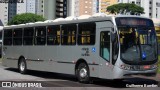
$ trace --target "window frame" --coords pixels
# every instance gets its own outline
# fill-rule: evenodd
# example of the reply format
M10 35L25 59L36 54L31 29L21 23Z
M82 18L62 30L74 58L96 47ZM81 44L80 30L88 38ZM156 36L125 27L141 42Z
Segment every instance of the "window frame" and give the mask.
M14 46L22 46L23 44L23 28L14 28L12 31L13 35L12 33L13 41L12 40L13 43L12 42L13 45ZM21 31L21 36L14 36L16 32L14 31ZM15 43L15 38L16 39L18 39L16 41L19 40L17 41L21 40L20 44Z
M72 23L72 24L63 24L63 25L61 25L61 40L60 41L61 41L61 45L71 45L72 46L77 44L77 29L78 29L77 24ZM62 43L62 39L63 39L63 37L71 37L70 41L71 40L71 42L67 44ZM72 32L75 31L75 35L74 34L68 34L68 32L67 31L70 30ZM67 27L67 30L62 30L62 27L64 26L64 27ZM62 31L66 31L67 32L67 34L65 34L63 36ZM74 37L75 42L73 44L72 39ZM72 29L68 29L70 26ZM75 29L75 30L72 30ZM74 26L75 26L75 27ZM74 28L73 27L74 27ZM68 39L68 38L67 38Z
M13 30L11 29L4 29L4 45L7 46L12 46L13 44ZM6 37L5 32L7 31L11 31L11 36L9 37L7 36L6 38L5 35ZM11 39L11 44L7 44L5 43L5 39Z
M77 43L78 45L82 45L83 46L83 45L95 45L96 42L96 22L84 22L84 23L80 23L78 24L78 32L77 32ZM88 34L89 36L86 36L87 34L79 34L80 33L80 30L81 28L80 27L81 25L84 25L87 26L88 24L94 24L94 26L93 26L94 29L93 29L94 31L91 30L81 30L81 33L82 33L82 31L88 32L89 31L91 32L91 34ZM90 37L90 43L85 43L84 44L81 41L82 40L82 35L83 37L87 38L87 37ZM91 41L94 36L94 42L92 43L92 41ZM88 26L90 29L92 25ZM92 33L92 32L94 32ZM84 36L83 35L84 35ZM81 43L80 42L81 42Z
M31 46L34 45L34 31L35 31L34 27L26 27L24 28L23 29L23 45L27 46ZM28 38L32 38L32 44L24 44L26 38L27 40ZM27 30L30 31L34 30L33 31L33 32L32 36L31 36L27 35L29 36L25 35L25 33Z
M59 25L51 25L47 26L47 31L46 35L47 33L46 40L47 40L46 43L48 46L54 45L60 45L61 43L61 26ZM57 27L55 28L60 30L56 30L57 33L59 31L60 34L59 35L55 34L53 35L49 35L48 30L50 28L51 28L56 29L54 28L52 27ZM56 43L50 44L49 45L48 38L49 37L56 39L53 37L57 37L55 38L59 39L59 41L57 44ZM55 33L54 31L53 33ZM52 30L53 29L51 29L51 30ZM58 41L58 40L57 40L57 41Z
M34 27L34 45L39 46L45 46L47 44L46 41L47 39L46 38L47 34L47 30L46 26L38 26ZM42 31L44 30L39 30L37 29L41 29L39 28L43 29L41 28L45 29L44 32L45 32L44 35L37 35L40 33L36 31ZM44 39L45 41L43 43L41 42L43 44L39 44L40 42L39 43L37 39Z

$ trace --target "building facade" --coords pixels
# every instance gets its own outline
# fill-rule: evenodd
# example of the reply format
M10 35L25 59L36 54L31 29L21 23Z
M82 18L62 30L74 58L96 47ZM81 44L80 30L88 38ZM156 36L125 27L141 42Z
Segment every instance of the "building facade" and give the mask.
M67 12L68 8L67 5L68 7L68 2L67 1L69 0L56 0L56 18L66 18L68 14L67 15L68 11Z
M5 26L8 22L8 3L0 3L0 17L1 21Z
M23 3L17 3L17 14L26 13L27 11L26 6L27 8L27 3L26 5L27 1L28 0L22 0L25 2Z
M70 15L69 13L70 3L71 2L73 1L71 0L37 0L37 7L36 12L37 10L36 14L41 15L46 19L49 19L47 20L52 19L50 20L54 19L59 18L64 18Z
M144 10L145 14L140 15L143 16L150 18L156 18L160 19L160 0L118 0L118 3L133 3L144 8Z
M37 0L22 0L25 2L23 3L16 3L17 5L17 14L26 13L32 13L36 14L37 4Z
M108 14L107 10L106 9L107 7L113 5L113 4L117 4L117 0L99 0L99 13L104 13Z
M88 15L92 15L98 12L97 5L98 7L97 3L100 1L98 0L72 0L74 1L70 0L72 1L72 5L73 9L71 9L72 11L71 16L75 16Z
M36 14L37 4L36 0L27 0L26 5L26 12L28 13L32 13Z
M43 16L44 8L44 0L36 0L36 7L37 5L36 10L36 14L41 15Z
M8 3L8 21L11 21L14 16L16 15L17 11L17 4L15 3Z

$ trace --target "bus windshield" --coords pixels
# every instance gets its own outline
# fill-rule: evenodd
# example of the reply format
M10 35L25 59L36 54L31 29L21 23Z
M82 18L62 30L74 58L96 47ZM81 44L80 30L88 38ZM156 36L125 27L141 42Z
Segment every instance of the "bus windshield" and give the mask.
M156 41L156 35L154 29L146 28L131 28L121 27L120 29L119 27L120 42L121 48L121 52L122 56L121 54L122 59L126 60L127 61L140 61L142 60L147 61L154 60L156 59L157 51L156 53L157 48Z
M120 46L121 58L124 62L132 64L138 64L145 63L149 62L148 63L156 61L157 57L157 46L156 35L155 31L154 26L150 27L151 26L146 26L130 25L121 25L123 26L118 26L118 29L120 41ZM145 24L145 22L140 21L139 25L142 23L143 24ZM132 24L135 24L139 22L137 20L136 22ZM129 23L128 21L127 23Z

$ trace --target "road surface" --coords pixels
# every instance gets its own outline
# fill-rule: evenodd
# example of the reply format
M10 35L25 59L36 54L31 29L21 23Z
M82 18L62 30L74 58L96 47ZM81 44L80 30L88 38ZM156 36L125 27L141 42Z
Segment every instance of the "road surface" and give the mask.
M92 84L82 84L78 82L77 81L75 77L71 75L60 74L56 73L45 72L35 71L28 71L27 74L24 75L19 73L17 69L7 68L2 66L0 62L0 86L2 86L2 82L11 82L13 86L12 87L12 88L5 87L1 88L0 89L10 90L13 89L23 89L15 85L19 85L16 83L23 83L21 84L31 83L38 83L41 84L39 87L38 84L37 85L39 90L40 89L47 89L49 90L53 88L57 88L56 90L58 89L63 90L63 88L67 89L68 90L72 89L81 90L87 90L85 89L95 90L99 89L100 90L112 90L123 89L136 90L138 89L143 90L141 89L148 90L159 90L160 82L160 77L150 77L152 78L137 77L129 79L126 79L122 81L118 81L108 80L97 79L92 82L90 83ZM151 88L134 88L136 87L153 87ZM31 89L29 88L23 88L25 90ZM20 86L22 87L22 85ZM24 85L23 87L25 87ZM35 89L34 87L33 89Z

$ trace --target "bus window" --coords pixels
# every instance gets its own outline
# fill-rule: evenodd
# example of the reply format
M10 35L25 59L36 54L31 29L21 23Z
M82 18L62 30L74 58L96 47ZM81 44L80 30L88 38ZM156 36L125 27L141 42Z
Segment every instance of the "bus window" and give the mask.
M108 31L104 31L106 32L101 32L100 39L100 56L105 59L105 60L110 61L110 32Z
M95 23L82 23L78 25L79 30L78 33L78 44L81 45L94 45L95 43L95 31L96 27Z
M47 31L47 45L59 45L60 43L60 26L48 26Z
M36 27L35 30L35 43L34 41L35 45L45 45L46 43L46 27L44 26L40 27Z
M74 24L70 25L63 25L61 29L62 29L61 32L62 37L61 38L61 44L64 45L75 45L76 43L76 34L77 28L76 24L72 25Z
M4 30L4 45L12 45L12 29L8 29L10 30Z
M22 29L14 29L13 32L13 45L22 45Z
M33 38L34 32L34 28L24 28L24 32L23 43L25 45L33 45Z

